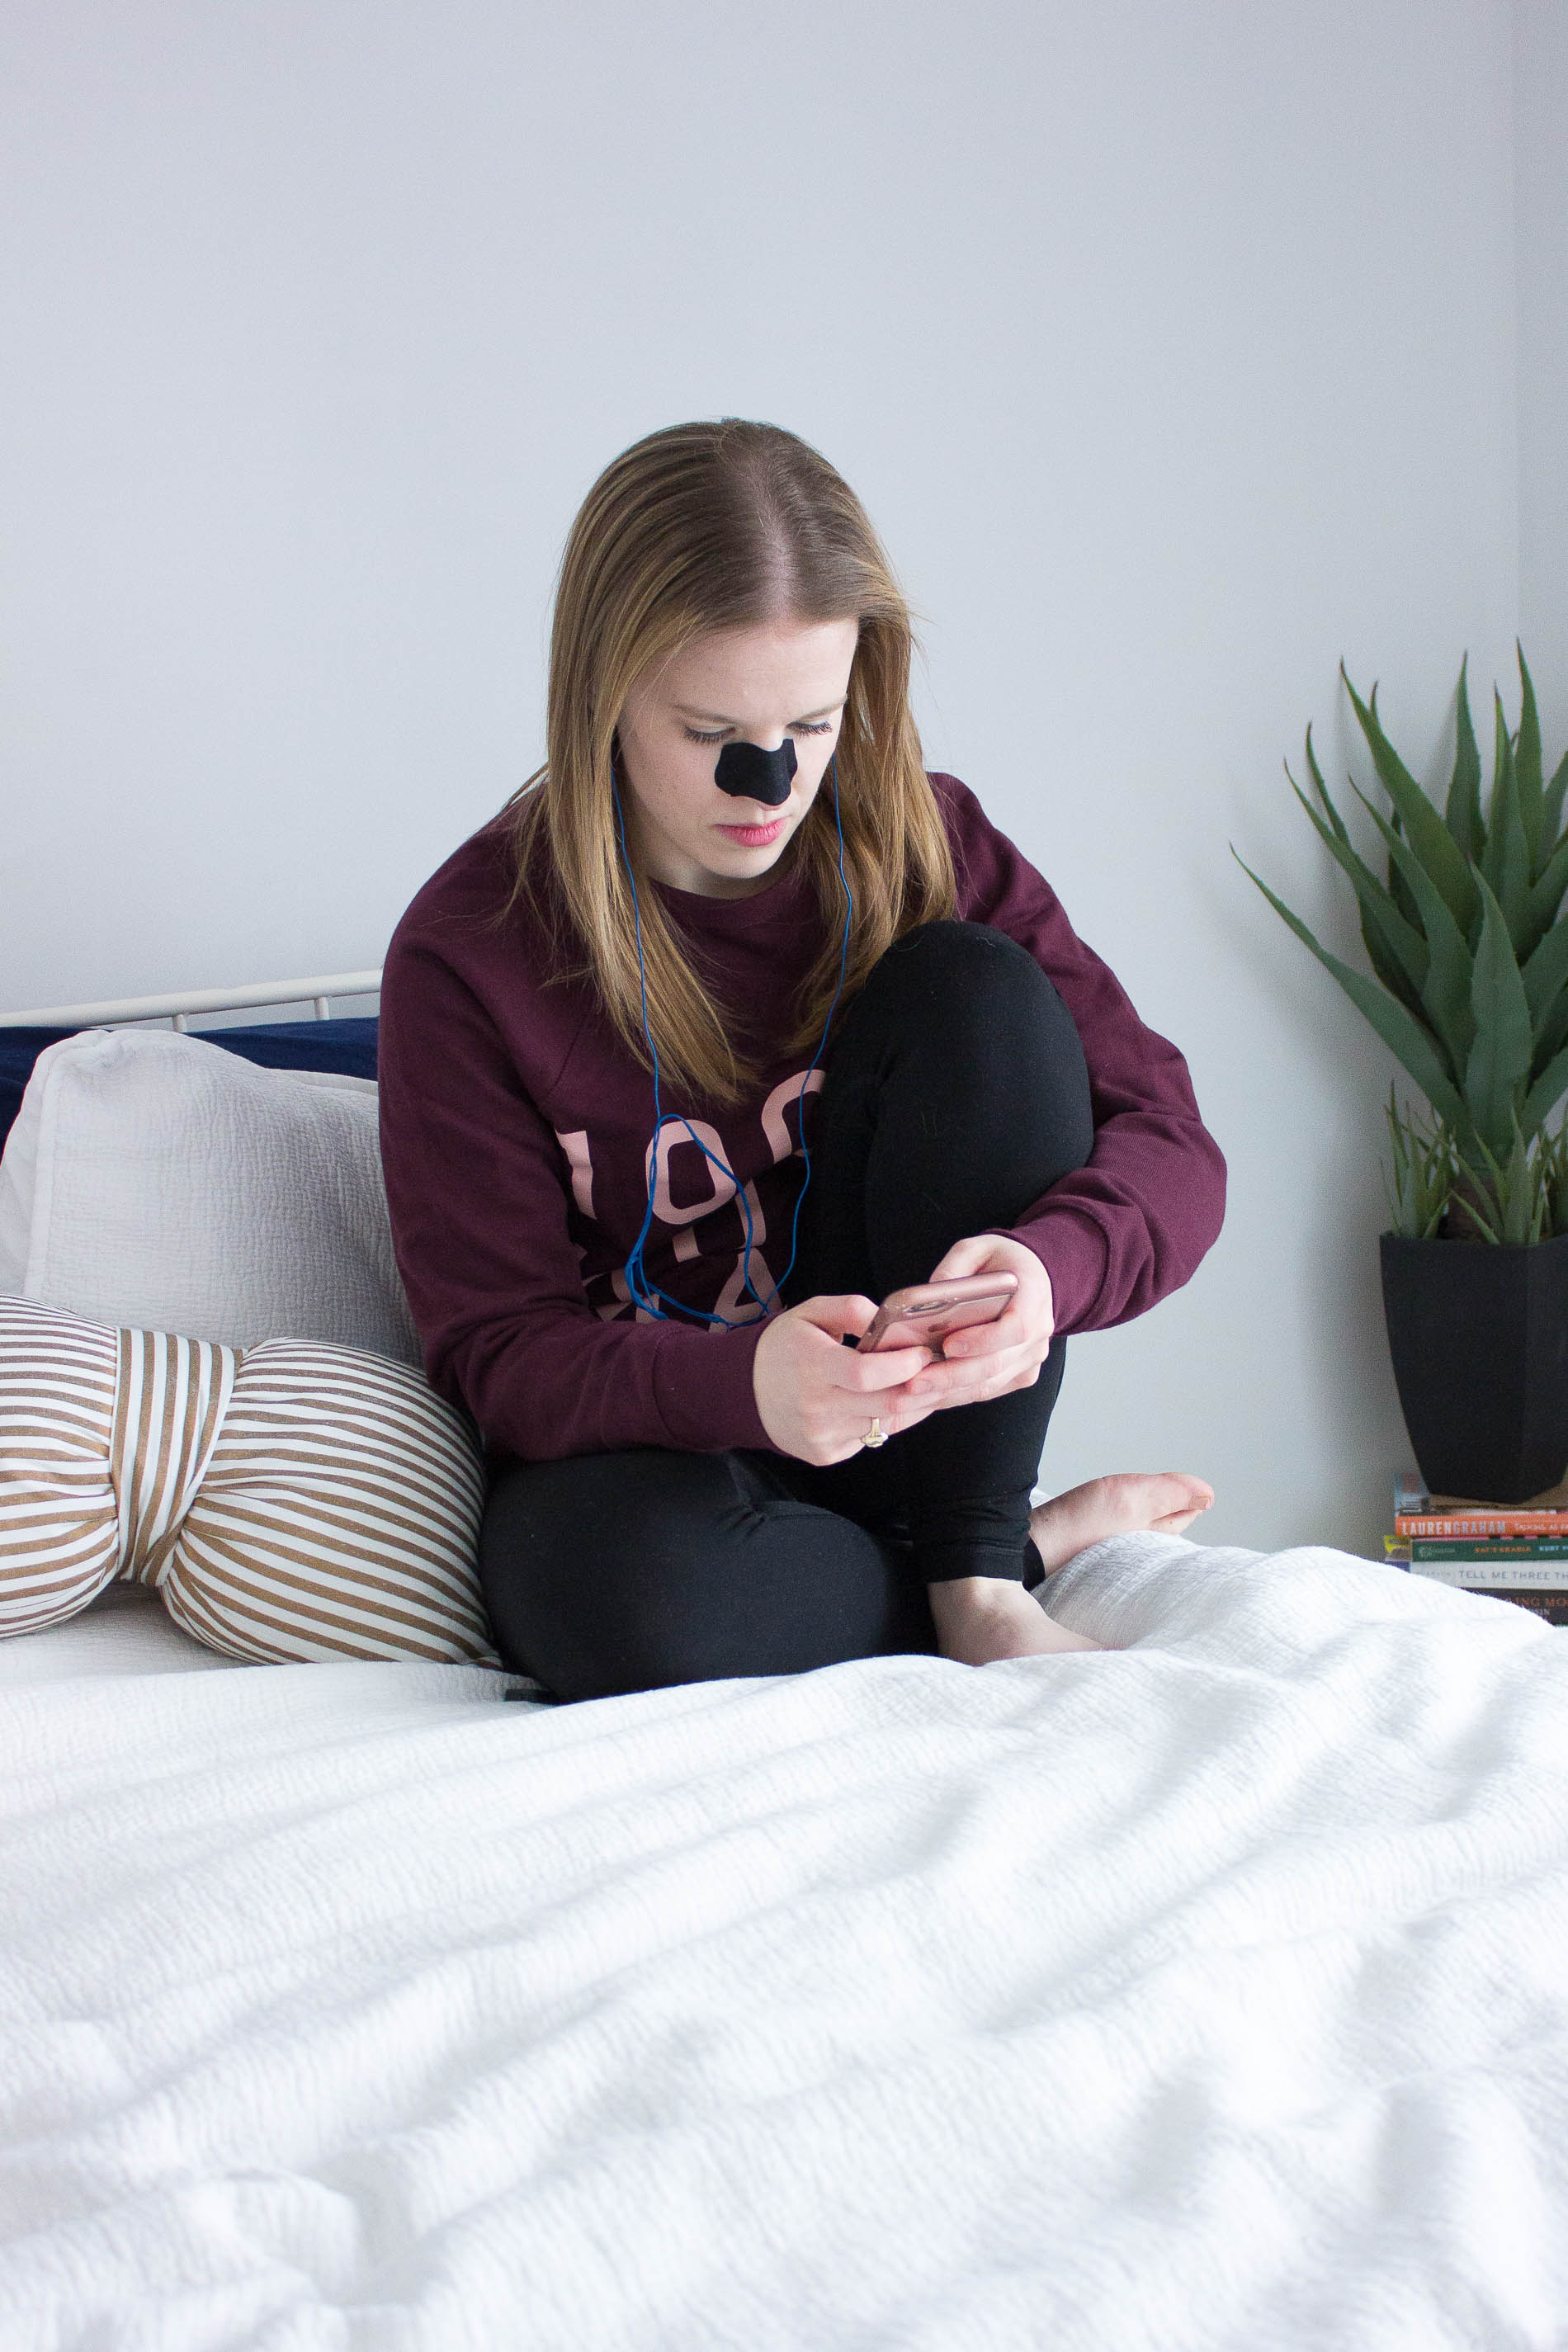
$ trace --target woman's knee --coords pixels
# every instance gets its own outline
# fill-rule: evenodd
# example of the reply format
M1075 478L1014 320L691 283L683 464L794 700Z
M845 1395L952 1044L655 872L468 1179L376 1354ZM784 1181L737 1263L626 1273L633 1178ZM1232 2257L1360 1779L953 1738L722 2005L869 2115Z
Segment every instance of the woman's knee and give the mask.
M998 992L1037 998L1042 989L1055 997L1053 985L1028 950L1008 934L990 925L952 918L929 921L903 933L879 958L871 980L884 971L900 985L937 991L968 1001L972 985L984 995Z
M1044 1050L1082 1069L1087 1091L1087 1072L1076 1025L1056 986L1027 950L1005 933L986 925L946 919L919 926L895 941L877 962L853 1009L863 1008L868 1025L884 1022L909 1028L913 1044L951 1050L958 1042L985 1047L1005 1039L1010 1048L1034 1054Z
M989 926L952 919L924 924L900 938L879 959L846 1023L833 1069L870 1078L879 1092L892 1077L934 1116L939 1104L966 1130L1001 1118L1050 1170L1049 1181L1086 1162L1093 1147L1094 1121L1087 1061L1076 1024L1058 989L1028 951L1006 934Z

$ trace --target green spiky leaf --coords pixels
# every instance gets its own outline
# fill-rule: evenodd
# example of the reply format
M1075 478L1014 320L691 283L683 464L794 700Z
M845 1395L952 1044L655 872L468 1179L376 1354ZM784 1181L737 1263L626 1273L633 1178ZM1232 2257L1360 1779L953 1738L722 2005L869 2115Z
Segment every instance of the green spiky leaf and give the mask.
M1237 855L1244 871L1360 1011L1427 1097L1464 1180L1455 1198L1468 1213L1470 1190L1477 1188L1477 1231L1494 1210L1500 1236L1535 1238L1550 1192L1553 1229L1568 1221L1568 1138L1533 1149L1548 1118L1568 1092L1568 922L1556 923L1568 888L1568 833L1557 837L1568 799L1568 755L1544 783L1538 707L1529 667L1520 646L1521 724L1513 736L1494 689L1496 754L1489 813L1481 814L1479 761L1468 701L1467 656L1456 684L1455 769L1441 818L1385 737L1375 690L1363 705L1342 664L1345 686L1392 806L1384 816L1352 782L1388 855L1386 887L1359 854L1324 782L1309 727L1305 752L1316 804L1290 780L1319 835L1356 891L1362 934L1376 980L1363 977L1332 955ZM1395 1188L1403 1229L1429 1221L1415 1197L1416 1129L1394 1134ZM1555 1174L1542 1177L1549 1148Z
M1460 1203L1465 1218L1478 1229L1479 1238L1489 1244L1498 1244L1502 1237L1497 1227L1484 1215L1473 1195L1466 1195ZM1463 1239L1468 1237L1462 1233L1458 1237Z
M1405 876L1423 926L1428 962L1421 991L1420 1011L1441 1042L1456 1075L1464 1069L1477 1032L1472 1000L1474 964L1468 947L1444 900L1406 841L1397 834L1359 788L1356 794L1384 837L1391 856Z
M1349 842L1348 833L1331 800L1316 758L1312 740L1312 729L1309 722L1305 737L1305 755L1312 782L1337 835L1342 840Z
M1232 854L1282 919L1330 972L1384 1042L1443 1119L1468 1137L1472 1124L1461 1096L1444 1065L1440 1047L1426 1028L1374 982L1353 971L1321 947L1308 929L1236 853L1232 845Z
M1479 910L1473 870L1447 826L1389 743L1377 715L1374 686L1370 705L1363 703L1342 664L1340 669L1381 780L1398 813L1401 827L1461 929L1468 932Z
M1391 856L1388 867L1388 888L1390 896L1398 912L1414 927L1419 928L1419 914L1417 906L1405 876L1397 862ZM1392 829L1400 838L1404 838L1397 810L1392 817Z
M1434 1239L1452 1192L1457 1170L1448 1131L1439 1120L1424 1135L1415 1117L1400 1113L1394 1088L1391 1084L1385 1116L1389 1131L1393 1173L1392 1186L1384 1171L1384 1183L1396 1233L1412 1239Z
M1557 836L1561 829L1564 799L1568 794L1568 752L1566 752L1543 792L1538 859L1542 866L1557 844Z
M1542 1238L1550 1213L1553 1162L1550 1146L1531 1151L1531 1141L1516 1118L1513 1124L1511 1146L1505 1160L1483 1148L1485 1171L1468 1170L1471 1183L1459 1183L1458 1197L1463 1212L1489 1243L1519 1246L1534 1244ZM1484 1196L1496 1213L1495 1225L1483 1213L1479 1196Z
M1479 1136L1500 1160L1510 1148L1513 1119L1531 1071L1533 1040L1529 1005L1503 912L1484 877L1477 875L1483 903L1482 930L1476 953L1471 1001L1478 1029L1463 1075L1462 1088L1466 1105Z
M1568 924L1555 925L1547 931L1523 966L1522 974L1526 994L1538 1043L1560 995L1568 982Z
M1383 905L1373 907L1363 900L1358 888L1360 930L1366 952L1377 979L1413 1013L1420 1013L1421 992L1384 935ZM1307 726L1305 742L1305 756L1311 780L1337 840L1348 850L1352 847L1348 832L1330 794L1315 756L1311 726ZM1389 902L1396 918L1409 932L1415 929L1412 914ZM1286 772L1294 789L1295 782L1286 762Z
M1514 764L1518 803L1529 853L1529 879L1534 881L1542 861L1542 828L1543 794L1542 742L1538 710L1532 683L1521 646L1516 639L1521 693L1521 718L1515 750Z
M1520 1123L1527 1137L1538 1131L1568 1088L1568 1049L1557 1054L1530 1088L1520 1114Z
M1537 1078L1546 1069L1561 1049L1568 1043L1568 991L1563 991L1553 1002L1536 1025L1536 1039L1532 1072Z
M1480 807L1480 762L1468 698L1467 677L1468 653L1462 661L1456 699L1456 751L1454 770L1447 797L1446 821L1456 842L1467 858L1479 863L1487 840Z
M1287 769L1286 772L1297 797L1326 846L1350 879L1362 907L1363 939L1369 921L1404 977L1413 1010L1421 1003L1429 961L1427 943L1422 934L1398 913L1385 891L1350 845L1347 833L1325 791L1322 795L1334 821L1331 827L1321 818Z
M1556 845L1531 892L1529 905L1529 927L1537 942L1556 918L1565 891L1568 887L1568 835Z
M1501 701L1494 688L1495 720L1495 760L1488 838L1480 869L1500 903L1517 954L1526 959L1536 941L1531 935L1531 855L1521 809L1517 762Z

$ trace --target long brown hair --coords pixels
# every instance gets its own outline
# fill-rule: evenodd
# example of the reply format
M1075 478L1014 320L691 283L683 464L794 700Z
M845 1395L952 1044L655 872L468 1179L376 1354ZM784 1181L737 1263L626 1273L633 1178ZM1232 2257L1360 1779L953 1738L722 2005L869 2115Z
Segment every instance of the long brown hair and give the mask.
M854 900L842 1003L846 1006L887 947L913 926L953 912L955 882L948 843L907 699L913 635L910 611L865 509L832 465L796 436L769 424L731 418L681 424L649 435L617 456L595 483L574 522L562 558L554 605L548 690L547 761L503 805L514 877L500 921L523 897L563 944L569 932L582 959L560 978L591 976L619 1035L647 1066L633 908L611 792L616 725L629 689L643 673L702 635L752 626L784 614L805 623L855 618L860 626L836 756L845 871ZM649 1029L672 1090L731 1105L756 1086L756 1070L727 1034L723 1010L692 971L665 909L637 866ZM819 792L792 845L822 908L826 943L800 986L791 1053L816 1044L839 980L844 900L831 797Z

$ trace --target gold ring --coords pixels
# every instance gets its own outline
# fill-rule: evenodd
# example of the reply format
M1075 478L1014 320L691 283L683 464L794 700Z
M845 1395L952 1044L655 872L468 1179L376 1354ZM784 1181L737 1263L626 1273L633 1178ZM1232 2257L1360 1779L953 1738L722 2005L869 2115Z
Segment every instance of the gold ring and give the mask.
M876 1448L886 1444L888 1433L881 1430L879 1417L873 1417L869 1429L862 1443L866 1447Z

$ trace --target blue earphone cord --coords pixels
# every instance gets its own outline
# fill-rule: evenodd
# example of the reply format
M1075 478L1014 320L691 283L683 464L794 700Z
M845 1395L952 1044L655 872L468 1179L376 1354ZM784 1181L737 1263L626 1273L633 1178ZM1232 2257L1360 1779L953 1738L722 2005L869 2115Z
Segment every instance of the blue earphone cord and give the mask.
M734 1185L745 1228L742 1297L748 1291L766 1314L769 1305L756 1290L749 1271L752 1243L752 1220L745 1194L735 1175L696 1135L685 1115L661 1112L658 1060L648 1026L646 974L637 887L626 846L623 809L612 761L611 777L622 851L632 895L638 960L643 1027L653 1064L655 1124L647 1208L641 1228L624 1268L633 1300L655 1319L673 1320L655 1301L707 1324L729 1329L742 1328L723 1317L683 1305L647 1282L642 1251L653 1217L654 1178L658 1166L658 1138L665 1123L680 1123L707 1159ZM812 1064L804 1075L797 1103L801 1150L805 1169L792 1220L790 1259L771 1295L776 1300L795 1263L800 1211L812 1173L805 1130L805 1087L820 1061L845 980L853 903L844 867L844 846L835 756L831 765L838 847L838 872L846 900L846 918L838 982Z

